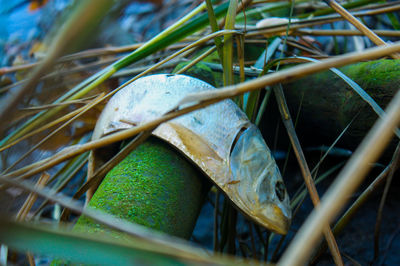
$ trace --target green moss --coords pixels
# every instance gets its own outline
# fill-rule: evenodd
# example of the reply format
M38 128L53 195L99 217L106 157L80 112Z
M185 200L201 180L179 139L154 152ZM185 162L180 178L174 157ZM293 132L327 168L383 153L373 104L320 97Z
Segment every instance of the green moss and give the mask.
M393 82L399 84L400 64L400 60L391 60L383 59L379 60L367 62L363 62L353 65L348 66L341 68L344 73L350 77L363 88L383 88L393 84Z
M169 145L160 140L154 138L149 140L141 145L108 173L91 200L88 206L101 210L119 217L178 237L189 238L194 227L205 193L202 177L189 162ZM86 217L81 217L73 230L81 231L106 233L118 238L124 238L123 234L110 230Z
M341 139L340 145L347 148L355 149L378 117L366 101L352 88L342 79L331 71L326 71L308 76L290 83L284 84L286 99L292 115L297 113L301 105L301 111L298 120L297 132L308 139L309 145L315 145L316 137L317 133L325 145L330 144L344 129L351 121L351 126L346 133ZM385 60L367 61L339 68L343 73L355 82L379 104L384 109L398 90L400 86L400 60L396 60L384 59Z

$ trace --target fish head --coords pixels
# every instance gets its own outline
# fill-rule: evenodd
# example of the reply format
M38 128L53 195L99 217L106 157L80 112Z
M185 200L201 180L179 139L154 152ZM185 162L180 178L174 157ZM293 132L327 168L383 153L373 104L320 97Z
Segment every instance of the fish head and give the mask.
M260 132L255 126L251 125L250 127L241 132L233 146L230 158L231 180L231 189L236 195L237 201L237 205L246 210L246 213L250 215L253 220L275 232L281 234L286 234L290 226L291 212L289 197L279 170L275 161Z

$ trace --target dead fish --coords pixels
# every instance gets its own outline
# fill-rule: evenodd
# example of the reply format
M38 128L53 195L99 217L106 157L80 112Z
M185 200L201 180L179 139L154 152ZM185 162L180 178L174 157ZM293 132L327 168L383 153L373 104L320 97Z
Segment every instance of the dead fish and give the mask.
M287 192L277 165L259 131L233 101L225 100L171 120L158 126L151 134L168 142L195 164L224 192L240 211L257 223L279 234L286 234L290 225L291 211ZM124 88L113 96L107 104L98 120L93 135L93 139L98 139L105 135L137 125L158 118L174 108L186 94L217 89L212 86L196 78L180 75L157 74L141 78ZM89 178L107 159L103 149L92 151L89 163Z

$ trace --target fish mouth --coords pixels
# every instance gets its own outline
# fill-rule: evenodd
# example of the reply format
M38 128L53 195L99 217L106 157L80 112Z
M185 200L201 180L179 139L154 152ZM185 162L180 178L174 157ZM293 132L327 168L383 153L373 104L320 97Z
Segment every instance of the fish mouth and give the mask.
M275 233L282 235L286 235L289 230L291 222L291 218L282 209L282 208L275 204L269 204L261 210L257 214L253 213L252 218L257 221L260 225L267 228Z
M291 218L284 214L284 213L281 208L274 204L272 206L274 215L270 216L270 219L273 220L274 227L273 230L274 231L279 234L284 235L286 235L288 232L291 222Z

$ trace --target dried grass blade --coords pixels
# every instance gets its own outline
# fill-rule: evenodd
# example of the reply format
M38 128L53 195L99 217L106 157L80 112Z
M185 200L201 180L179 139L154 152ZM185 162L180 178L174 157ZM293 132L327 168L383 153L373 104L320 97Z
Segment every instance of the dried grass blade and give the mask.
M364 204L368 200L372 194L381 185L388 175L391 169L397 170L398 166L392 159L392 161L389 166L386 167L375 179L361 194L354 202L346 211L336 223L333 228L333 232L336 237L342 232L344 228L351 220L357 212ZM315 256L313 257L312 262L316 260L320 256L321 256L327 246L323 245L319 250Z
M324 196L318 208L312 212L298 232L296 236L284 253L278 265L303 265L307 260L314 246L318 241L321 235L323 228L330 223L348 200L353 192L359 185L370 168L372 163L377 159L389 142L393 135L393 131L400 122L400 90L394 97L386 110L386 115L378 120L375 124L344 168Z
M257 78L250 81L216 90L193 94L189 94L180 101L178 106L171 112L161 117L138 126L103 138L99 140L89 142L85 144L68 147L58 153L54 156L35 163L7 175L5 176L10 178L20 175L24 178L27 178L72 157L84 152L94 149L106 146L110 144L133 136L141 132L154 127L160 124L176 117L207 106L227 98L233 97L241 94L281 82L288 82L298 78L334 67L338 67L364 60L373 59L395 52L400 51L400 41L391 45L375 47L368 49L361 53L351 53L327 59L314 63L307 63ZM185 108L180 107L185 106Z
M349 36L360 35L364 35L364 34L357 30L329 30L309 29L299 29L295 31L290 35L298 35L302 36L306 35L327 36ZM374 33L381 36L390 37L400 37L400 30L373 30Z
M137 61L154 52L171 44L204 27L207 20L208 19L206 14L201 15L190 22L192 23L186 23L191 18L197 14L205 8L204 2L203 4L175 23L133 52L110 66L100 71L79 84L55 101L55 103L67 100L72 100L77 99L85 95L94 88L101 84L117 71L132 63ZM58 112L62 108L58 107L38 114L8 135L0 141L0 146L1 146L25 134L40 123L51 117ZM219 5L215 10L215 12L217 17L223 14L227 7L226 3Z
M74 121L100 102L103 98L105 94L106 93L102 93L92 101L85 106L84 107L80 112L53 131L32 147L24 154L19 158L10 166L1 174L3 174L7 173L26 157L37 149L44 143Z
M332 58L324 59L317 63L307 63L267 75L260 77L256 79L239 84L223 88L213 91L209 91L188 95L180 101L180 104L185 104L204 101L212 99L220 99L233 97L249 91L256 90L263 87L281 82L289 82L298 78L334 67L338 67L365 60L378 58L394 52L400 51L400 42L395 42L395 43L388 45L376 47L364 50L363 52L354 52Z
M59 192L65 188L65 187L78 172L87 164L88 160L88 153L84 153L70 161L58 172L50 179L48 183L50 184L52 182L57 179L57 182L53 185L52 189L57 190L55 191ZM40 213L43 209L49 202L46 198L42 203L35 211L33 214L33 218L34 217Z
M16 219L20 221L21 221L25 220L29 212L37 198L37 195L33 193L30 193L28 197L20 209L16 216ZM40 177L36 184L36 186L40 188L44 187L47 183L50 177L51 176L47 173L43 173Z
M20 188L24 190L29 191L59 204L76 212L86 216L115 230L123 232L129 235L134 239L153 245L153 252L156 245L158 250L161 250L170 256L177 258L197 261L198 262L216 262L220 261L218 256L213 257L212 259L201 249L193 247L190 243L181 239L174 237L155 231L143 226L126 221L111 215L94 209L89 207L83 208L81 203L45 187L41 188L35 186L32 182L25 181L10 180L0 176L0 182L12 186ZM8 224L7 227L1 226L0 228L8 228L15 223L5 221L3 217L0 221L2 225ZM10 238L8 241L4 241L4 230L0 230L0 234L3 242L10 242ZM235 260L232 259L230 263L231 263Z
M386 43L377 35L362 23L358 20L350 13L344 8L334 0L324 0L324 2L325 2L344 18L359 30L366 36L374 43L377 45L385 45ZM390 55L395 59L400 59L400 55L395 53L395 54Z
M302 149L293 125L290 114L284 95L283 90L281 86L274 86L274 93L277 99L278 107L282 117L282 120L287 130L291 144L299 164L303 178L310 195L312 201L315 208L320 204L320 200L313 180L307 163ZM329 225L327 225L323 230L323 232L336 265L344 265L339 251L338 246Z
M378 260L379 253L380 248L379 250L380 240L379 242L380 235L380 231L383 213L384 204L385 204L389 191L392 182L395 169L397 165L400 161L400 141L399 143L394 154L393 162L395 167L391 167L382 195L379 205L376 221L374 233L374 261Z

